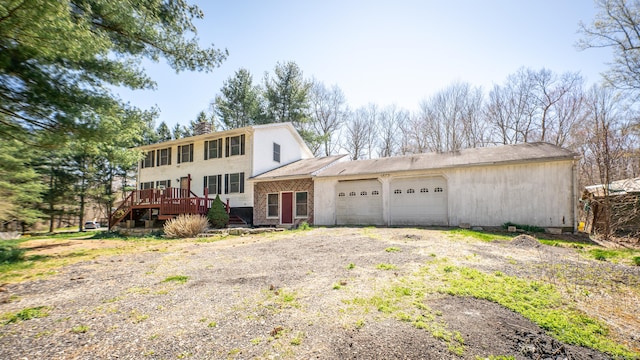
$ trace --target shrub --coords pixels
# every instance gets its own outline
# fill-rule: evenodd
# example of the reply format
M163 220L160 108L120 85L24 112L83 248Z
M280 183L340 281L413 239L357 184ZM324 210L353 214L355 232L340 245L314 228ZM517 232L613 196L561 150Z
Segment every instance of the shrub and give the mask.
M205 231L208 225L208 221L205 217L198 215L180 215L177 217L167 221L164 225L164 232L167 237L176 238L180 238L193 237Z
M633 262L636 266L640 266L640 256L637 256L633 258Z
M508 222L503 224L503 228L506 229L510 226L514 226L518 229L520 229L524 230L528 232L539 233L545 232L545 229L541 227L529 225L517 224L510 222Z
M226 211L226 207L224 203L220 199L219 195L217 195L213 202L211 207L208 212L207 217L209 221L214 228L223 228L227 226L229 222L229 215Z

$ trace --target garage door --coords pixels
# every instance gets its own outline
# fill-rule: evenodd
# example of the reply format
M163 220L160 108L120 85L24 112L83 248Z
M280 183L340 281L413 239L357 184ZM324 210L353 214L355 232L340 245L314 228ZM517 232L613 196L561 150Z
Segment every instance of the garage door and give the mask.
M447 194L446 178L440 177L421 177L419 178L412 178L396 179L392 180L390 188L390 225L448 225Z
M382 191L380 181L374 180L343 181L338 183L336 187L336 218L338 225L383 225L382 196Z

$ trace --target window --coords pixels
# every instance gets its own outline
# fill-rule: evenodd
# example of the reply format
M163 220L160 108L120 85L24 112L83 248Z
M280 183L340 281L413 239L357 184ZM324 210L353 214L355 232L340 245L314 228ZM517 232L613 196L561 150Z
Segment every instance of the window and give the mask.
M245 153L245 135L238 135L240 136L228 137L226 139L226 156L229 157L229 156L244 155Z
M359 194L362 196L367 196L367 192L365 191L363 191Z
M307 217L308 213L307 207L307 203L308 193L306 192L296 192L296 216L299 217Z
M371 195L379 195L379 191L375 190L371 192Z
M343 192L341 192L337 195L340 197L345 197L345 193Z
M276 194L267 194L267 217L270 218L278 218L279 214L279 196L276 192Z
M156 181L156 188L169 188L171 183L171 181L169 180L163 180L161 181Z
M204 144L204 158L205 160L217 158L222 158L222 139L216 139L218 140L205 141Z
M225 174L225 194L234 193L244 193L244 172L240 173Z
M155 150L151 150L146 153L145 157L142 162L142 168L152 167L154 166L155 154Z
M434 187L434 192L443 192L443 188L441 187L436 187L435 189Z
M204 179L204 189L208 189L208 194L221 194L221 187L222 175L214 175L212 176L205 176Z
M178 146L178 157L177 161L179 165L179 163L192 162L193 160L193 144L187 144L189 145Z
M356 192L351 192L350 191L349 196L356 196Z
M429 188L421 188L420 191L422 193L427 193L429 192L428 189Z
M157 150L156 155L156 159L157 166L167 165L171 165L171 148L167 148L163 149Z
M408 188L406 192L407 194L411 194L415 193L415 190L411 188L409 190Z
M140 184L140 188L141 190L152 189L154 188L154 182L152 181L150 182L144 182Z
M402 194L402 190L398 189L395 189L394 192L394 194Z
M280 163L280 145L276 143L273 143L273 160L276 162Z

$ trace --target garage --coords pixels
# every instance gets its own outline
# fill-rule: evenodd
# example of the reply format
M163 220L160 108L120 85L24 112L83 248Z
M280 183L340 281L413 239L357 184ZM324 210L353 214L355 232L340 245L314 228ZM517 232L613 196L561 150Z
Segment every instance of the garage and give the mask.
M445 178L441 177L416 177L414 178L405 178L393 179L390 184L389 204L390 218L390 225L439 225L448 226L447 187L447 182Z
M346 181L338 181L336 188L336 221L338 225L384 225L383 214L382 187L380 182L376 179L370 179L368 180Z

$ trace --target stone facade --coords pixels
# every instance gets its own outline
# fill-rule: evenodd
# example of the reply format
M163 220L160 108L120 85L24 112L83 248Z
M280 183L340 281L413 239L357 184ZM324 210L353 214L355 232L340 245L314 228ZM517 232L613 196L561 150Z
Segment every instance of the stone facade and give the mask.
M294 217L294 226L302 222L306 222L313 225L314 213L314 188L312 178L302 178L304 179L257 182L254 185L254 193L253 222L255 226L276 226L281 224L281 218L267 218L267 194L287 192L307 192L307 208L308 216L305 218ZM280 212L282 205L280 196L279 208Z

